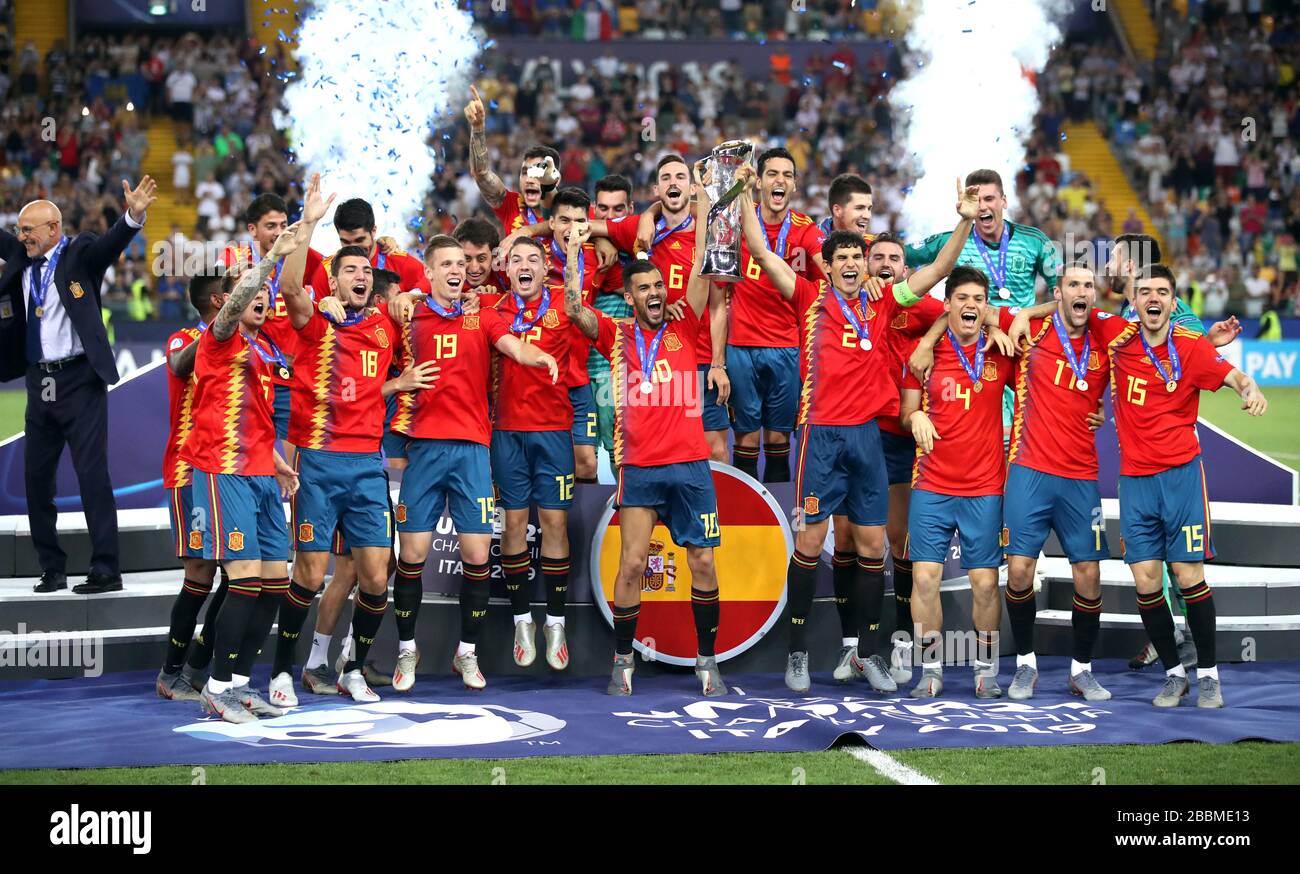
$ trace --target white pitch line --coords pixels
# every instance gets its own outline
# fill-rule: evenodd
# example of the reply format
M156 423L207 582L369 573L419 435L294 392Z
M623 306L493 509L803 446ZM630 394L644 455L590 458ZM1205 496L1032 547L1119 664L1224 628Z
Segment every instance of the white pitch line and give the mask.
M846 752L860 761L870 766L881 775L896 783L904 785L940 785L937 781L901 763L882 751L866 747L848 747Z

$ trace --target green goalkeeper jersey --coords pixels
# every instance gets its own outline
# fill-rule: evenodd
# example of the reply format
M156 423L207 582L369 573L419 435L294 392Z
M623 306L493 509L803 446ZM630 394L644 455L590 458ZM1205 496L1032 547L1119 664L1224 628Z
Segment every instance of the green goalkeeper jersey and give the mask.
M974 267L990 277L990 303L1020 308L1032 306L1036 303L1035 286L1036 276L1043 276L1049 291L1054 288L1058 280L1058 263L1057 254L1048 237L1036 228L1004 220L1007 230L1004 285L1011 294L1005 300L999 296L999 286L993 275L1001 262L998 247L985 245L985 250L993 272L976 244L976 233L972 230L957 260L958 265ZM918 245L905 247L906 264L912 268L917 268L933 262L953 232L949 231L930 235Z

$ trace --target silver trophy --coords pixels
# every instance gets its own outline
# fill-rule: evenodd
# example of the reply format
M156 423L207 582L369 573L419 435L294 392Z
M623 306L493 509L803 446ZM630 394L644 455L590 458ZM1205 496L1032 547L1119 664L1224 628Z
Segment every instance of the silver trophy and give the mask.
M727 141L714 148L709 158L705 160L709 180L705 188L712 204L707 221L705 249L701 273L704 278L723 283L738 282L742 277L740 258L742 228L737 199L744 187L735 178L738 167L748 162L753 151L753 145L745 141Z

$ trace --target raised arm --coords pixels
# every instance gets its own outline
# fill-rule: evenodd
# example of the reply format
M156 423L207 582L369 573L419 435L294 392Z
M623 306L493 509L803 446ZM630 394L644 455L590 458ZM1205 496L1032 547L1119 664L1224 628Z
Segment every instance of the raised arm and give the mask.
M115 263L144 223L146 210L157 198L157 186L154 178L145 175L135 189L130 189L126 180L122 180L123 197L127 208L125 212L105 234L94 239L84 250L84 256L93 268L102 270Z
M465 115L470 125L470 148L471 168L475 181L484 200L495 210L503 203L507 190L500 177L490 169L485 128L486 108L475 87L471 85L472 97L465 109Z
M957 184L959 221L951 234L940 249L934 261L914 271L908 279L908 285L917 297L924 295L947 276L956 264L958 258L968 238L979 208L978 197L978 186L963 187L959 179Z
M1223 381L1235 391L1243 401L1242 409L1247 411L1251 416L1260 416L1264 414L1267 408L1267 401L1257 383L1248 375L1238 369L1234 368Z
M746 185L738 199L745 241L751 257L759 262L760 267L769 277L778 291L787 299L793 299L797 276L794 270L777 254L769 249L765 236L755 212L751 191L757 177L753 169L747 164L738 168L736 178L744 181ZM704 251L701 243L697 248L697 252Z
M565 286L565 314L590 340L596 340L598 332L598 322L596 317L585 305L582 294L582 285L583 277L578 265L580 248L590 234L589 228L581 224L576 224L570 233L566 264L564 272Z
M214 319L210 329L216 339L221 342L229 340L238 329L239 322L244 311L256 295L279 259L293 253L298 245L299 224L295 224L282 232L277 239L270 253L255 265L245 271Z
M317 224L335 198L335 193L323 200L321 193L319 172L311 176L304 200L304 205L300 226L299 237L304 241L285 260L281 273L280 292L284 298L290 321L295 330L302 328L311 320L315 306L310 295L305 291L302 281L306 266L310 240Z

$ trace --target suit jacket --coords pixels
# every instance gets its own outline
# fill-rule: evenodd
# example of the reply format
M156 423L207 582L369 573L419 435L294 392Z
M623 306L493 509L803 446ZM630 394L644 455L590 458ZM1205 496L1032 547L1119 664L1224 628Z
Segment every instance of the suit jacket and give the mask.
M124 213L103 237L87 232L70 239L59 260L53 284L85 351L90 364L106 384L116 384L119 375L101 315L100 290L106 270L117 261L138 230L127 224ZM22 276L31 263L22 244L8 231L0 230L0 257L5 263L0 275L0 382L24 376L28 367L26 356L26 300Z

